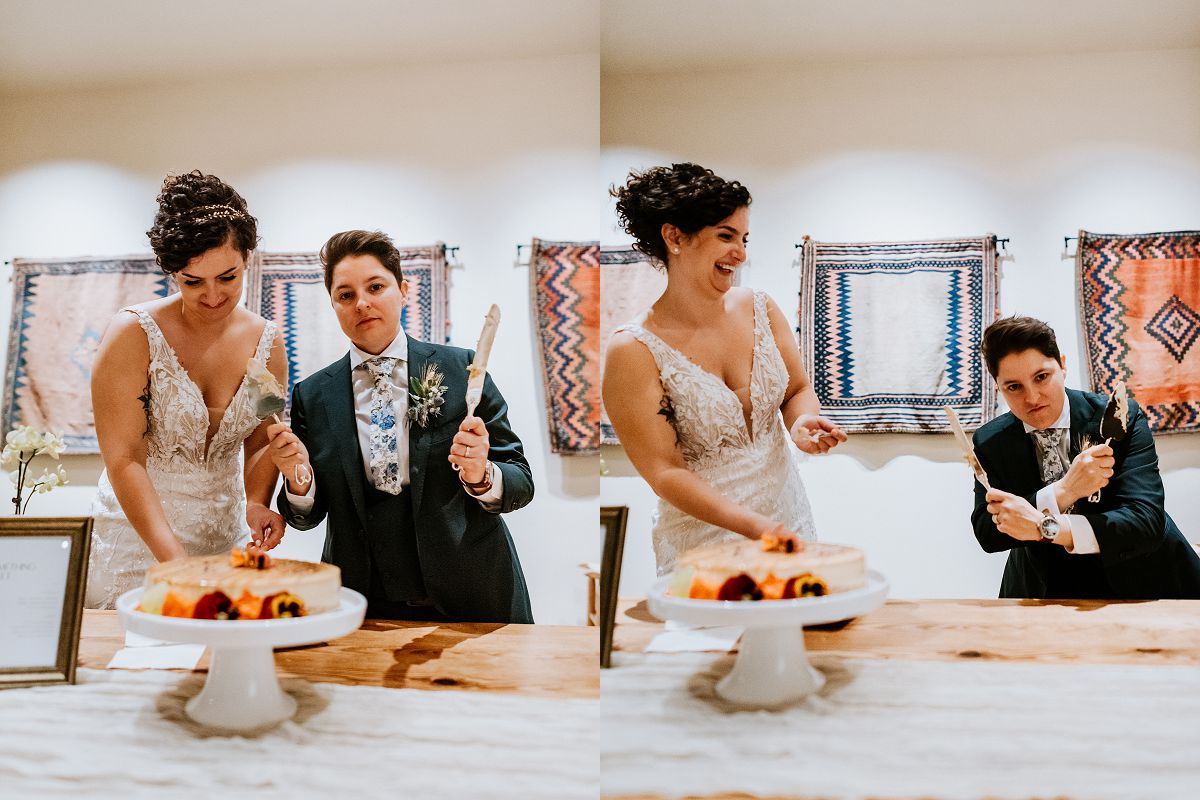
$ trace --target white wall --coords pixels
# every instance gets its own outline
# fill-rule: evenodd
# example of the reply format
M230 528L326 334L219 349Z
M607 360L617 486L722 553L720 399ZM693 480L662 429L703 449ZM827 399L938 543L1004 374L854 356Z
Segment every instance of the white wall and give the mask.
M605 186L622 182L629 168L690 159L747 184L752 193L750 263L742 284L766 290L796 319L798 280L793 246L804 233L825 241L901 240L992 233L1012 240L1002 263L1001 311L1045 318L1056 330L1067 360L1070 386L1085 387L1071 260L1063 260L1063 237L1084 229L1103 233L1200 229L1200 49L1154 52L819 65L775 64L736 70L608 74L602 76L602 172ZM866 547L869 564L888 575L896 597L995 597L1005 556L982 553L970 530L971 478L950 435L859 435L829 456L809 459L802 468L821 539ZM601 503L631 505L621 593L642 595L654 575L648 519L656 501L619 448L607 447L602 455L608 472L601 485ZM1169 512L1192 541L1200 540L1200 437L1194 434L1157 438ZM610 207L601 242L624 243Z
M604 199L596 195L599 88L597 55L537 59L234 76L207 81L1 96L0 109L0 253L4 258L145 252L159 184L164 174L198 168L222 176L242 193L258 221L264 250L316 250L331 233L349 228L382 228L403 245L442 241L461 247L450 294L453 344L472 348L489 303L499 303L504 317L489 367L510 404L510 421L525 443L538 493L531 506L507 516L530 586L535 618L544 623L577 624L583 621L586 585L576 564L599 558L595 532L599 458L562 458L549 453L531 314L528 269L514 265L517 245L534 237L571 240L595 239ZM101 467L97 456L66 457L72 486L33 500L29 514L86 514ZM279 554L319 558L320 534L290 531ZM6 338L10 308L4 302L0 320Z

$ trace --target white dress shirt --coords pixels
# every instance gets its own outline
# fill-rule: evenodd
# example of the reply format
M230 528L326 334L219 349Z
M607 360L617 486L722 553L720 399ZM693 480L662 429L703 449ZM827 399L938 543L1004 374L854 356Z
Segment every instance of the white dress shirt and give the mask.
M349 354L358 443L365 475L370 476L370 411L375 380L363 362L378 357L395 358L391 379L395 419L401 423L396 430L397 454L402 487L409 485L409 445L408 428L411 423L407 415L409 399L408 394L408 359L407 336L401 332L385 350L376 356L361 350L352 344ZM503 491L502 472L489 462L487 467L492 477L492 487L482 495L472 495L488 512L499 509ZM310 511L315 501L315 480L308 484L305 495L296 495L287 490L288 503L299 513Z
M1036 496L1036 505L1038 510L1047 510L1061 523L1065 520L1071 532L1072 538L1072 547L1067 550L1073 554L1094 554L1100 552L1094 530L1085 516L1073 514L1067 515L1062 514L1058 506L1053 486L1049 485L1039 490ZM1069 449L1070 441L1070 410L1069 401L1064 390L1062 411L1057 421L1046 429L1064 429L1065 433L1062 437L1059 447L1064 464L1070 465ZM1043 458L1042 448L1038 439L1033 437L1036 456L1040 465ZM1037 429L1023 422L1024 429L1027 434Z

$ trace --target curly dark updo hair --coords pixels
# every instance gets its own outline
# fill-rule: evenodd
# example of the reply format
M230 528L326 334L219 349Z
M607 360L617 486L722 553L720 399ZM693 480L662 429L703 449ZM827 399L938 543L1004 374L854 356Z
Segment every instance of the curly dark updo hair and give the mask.
M164 180L157 201L159 207L152 227L147 233L159 267L166 273L175 273L185 268L190 260L229 241L246 257L258 246L257 220L249 214L245 199L230 186L215 176L195 170L181 175L168 175Z
M667 259L667 250L661 231L663 224L672 224L686 235L691 235L728 217L735 211L752 203L749 191L737 181L728 181L718 176L711 170L693 163L676 163L668 167L654 167L641 172L633 171L624 187L610 189L610 194L617 199L616 208L623 229L635 239L634 248L665 266Z

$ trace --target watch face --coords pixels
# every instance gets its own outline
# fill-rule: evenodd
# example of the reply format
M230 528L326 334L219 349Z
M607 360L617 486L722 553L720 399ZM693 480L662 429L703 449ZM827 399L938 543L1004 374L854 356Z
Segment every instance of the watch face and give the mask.
M1048 516L1043 518L1040 524L1041 532L1043 538L1051 540L1057 537L1060 530L1060 524L1054 519Z

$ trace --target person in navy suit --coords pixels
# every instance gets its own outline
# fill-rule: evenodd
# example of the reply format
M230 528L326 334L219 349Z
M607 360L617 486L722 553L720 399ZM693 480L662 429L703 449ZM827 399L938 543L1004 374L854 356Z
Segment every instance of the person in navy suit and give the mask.
M289 525L304 531L328 519L322 560L341 567L343 584L367 596L369 618L533 623L527 588L514 544L501 515L529 504L535 490L521 441L509 426L506 402L488 375L476 415L466 416L465 393L473 351L411 339L400 327L406 292L397 248L384 233L356 230L335 234L320 251L334 312L353 347L344 357L296 384L292 392L291 427L271 425L269 455L286 480L278 495L278 508ZM302 486L303 466L311 470L314 480Z
M1200 558L1164 508L1164 493L1154 441L1144 413L1130 397L1126 436L1107 445L1099 430L1108 397L1065 388L1065 362L1050 326L1030 317L1008 317L991 324L984 333L981 347L987 367L1011 410L979 428L974 435L975 452L992 486L988 492L976 481L972 523L977 540L986 552L1009 551L999 596L1011 598L1122 599L1200 598Z

